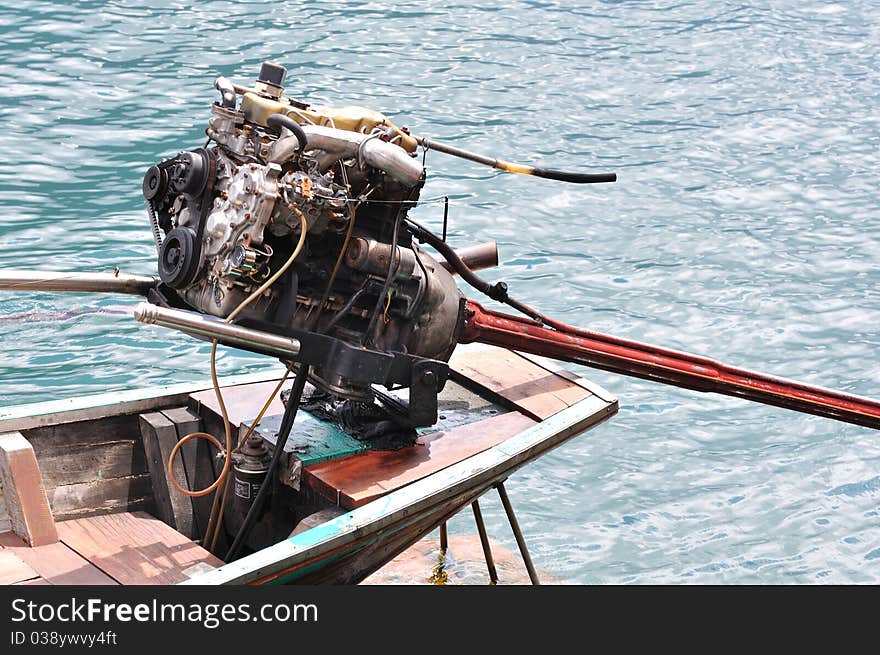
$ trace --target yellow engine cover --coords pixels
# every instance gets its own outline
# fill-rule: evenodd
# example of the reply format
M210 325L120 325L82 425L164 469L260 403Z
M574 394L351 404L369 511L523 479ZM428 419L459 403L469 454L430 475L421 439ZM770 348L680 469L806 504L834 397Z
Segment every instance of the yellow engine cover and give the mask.
M277 100L260 95L254 92L245 92L240 107L247 121L265 126L270 115L278 113L286 115L301 124L313 124L362 133L370 133L375 126L382 125L390 127L393 131L394 136L391 140L410 152L414 152L418 145L416 140L393 123L382 113L371 109L357 106L331 107L312 106L305 109L295 108L283 99Z

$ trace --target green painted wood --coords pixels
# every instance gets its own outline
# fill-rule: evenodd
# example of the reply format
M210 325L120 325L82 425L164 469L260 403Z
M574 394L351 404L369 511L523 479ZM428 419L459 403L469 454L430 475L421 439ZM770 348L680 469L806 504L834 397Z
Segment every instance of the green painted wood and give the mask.
M347 434L334 424L324 421L300 408L285 450L301 460L303 468L323 462L367 451L373 446L368 442L362 442ZM453 382L448 382L438 401L439 419L434 425L416 429L419 436L448 431L456 427L507 412L502 406L480 397ZM263 417L256 431L257 435L274 444L277 431L280 427L282 414L271 414ZM403 401L407 401L408 397L405 390L393 393ZM245 429L253 423L254 417L241 422Z
M292 430L284 449L285 453L290 453L299 459L304 467L362 452L369 449L369 444L358 440L343 432L338 426L320 419L303 410L299 410ZM274 445L281 422L282 415L264 416L255 432ZM253 419L243 422L248 426L252 424Z

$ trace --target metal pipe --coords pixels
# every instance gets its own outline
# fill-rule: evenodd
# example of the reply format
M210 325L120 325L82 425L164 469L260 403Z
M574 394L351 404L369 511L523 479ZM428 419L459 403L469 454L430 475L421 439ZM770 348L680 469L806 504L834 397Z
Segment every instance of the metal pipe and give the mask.
M216 89L220 92L222 100L222 106L231 109L236 109L236 93L235 88L231 81L224 77L221 76L216 78L214 85Z
M473 500L472 507L476 524L488 570L490 582L491 585L496 585L498 581L497 571L492 553L485 526L479 505L477 500Z
M489 241L455 250L455 253L462 262L471 270L481 270L498 266L499 262L499 257L497 245L496 241ZM441 266L454 275L456 271L449 262L444 259L440 263Z
M21 291L89 292L108 293L120 293L146 296L148 292L158 284L159 278L118 273L85 273L31 270L0 270L0 290Z
M204 315L194 312L161 307L143 301L134 308L134 318L140 322L178 330L191 334L216 339L221 343L284 358L296 357L299 353L301 348L300 340L251 329L228 323L221 319Z
M317 125L301 125L300 130L308 144L302 143L302 136L285 136L275 142L269 156L271 162L284 163L296 152L304 147L324 151L328 155L319 161L321 169L325 170L341 157L355 157L372 167L382 170L409 188L422 181L424 170L418 160L411 157L404 148L366 134Z
M499 495L522 556L531 581L533 585L540 585L540 583L526 544L515 515L505 488L502 481L495 485Z

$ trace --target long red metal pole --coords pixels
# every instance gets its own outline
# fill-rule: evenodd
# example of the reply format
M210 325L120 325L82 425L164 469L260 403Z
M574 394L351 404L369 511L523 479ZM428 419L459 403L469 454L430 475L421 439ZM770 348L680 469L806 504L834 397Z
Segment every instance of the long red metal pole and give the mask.
M874 428L880 430L880 402L874 400L729 366L709 358L588 331L545 318L546 327L530 319L485 309L478 303L467 300L467 319L459 342L481 342L690 389L733 396Z

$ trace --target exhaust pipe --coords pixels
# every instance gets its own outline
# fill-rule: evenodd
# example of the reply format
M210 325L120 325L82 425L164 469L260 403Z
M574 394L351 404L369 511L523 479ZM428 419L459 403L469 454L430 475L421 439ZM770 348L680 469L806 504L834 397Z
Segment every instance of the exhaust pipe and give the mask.
M499 256L496 241L491 241L464 247L455 251L455 253L470 270L474 271L486 269L498 266L499 262ZM449 262L441 258L440 265L453 275L457 273Z
M301 347L300 340L247 328L226 322L221 319L193 312L162 307L145 302L137 304L134 310L134 318L140 322L178 330L197 337L216 339L219 343L281 358L293 358L299 354Z

